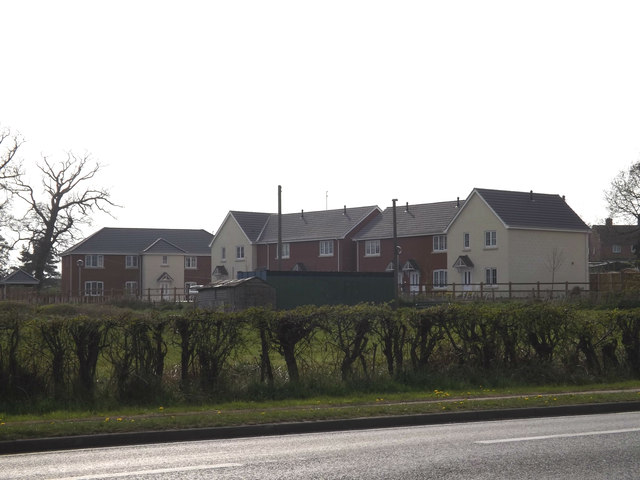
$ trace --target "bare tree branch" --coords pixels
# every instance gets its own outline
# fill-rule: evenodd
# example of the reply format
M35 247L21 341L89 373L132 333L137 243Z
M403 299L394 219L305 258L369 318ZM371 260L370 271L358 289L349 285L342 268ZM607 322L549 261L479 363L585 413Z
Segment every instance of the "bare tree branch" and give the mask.
M81 225L90 225L92 221L92 213L99 211L111 215L110 208L119 206L111 201L109 190L92 187L90 184L103 167L91 159L90 155L77 156L68 151L66 160L55 163L45 156L37 166L41 173L41 188L37 191L20 176L15 180L15 195L22 200L27 207L27 211L22 222L22 230L30 232L27 239L28 251L23 253L23 257L28 257L34 276L42 281L47 266L58 253L76 239Z

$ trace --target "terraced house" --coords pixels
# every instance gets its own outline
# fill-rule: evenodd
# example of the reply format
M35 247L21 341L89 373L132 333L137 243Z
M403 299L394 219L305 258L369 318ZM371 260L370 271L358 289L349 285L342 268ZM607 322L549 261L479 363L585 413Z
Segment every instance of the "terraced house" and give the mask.
M211 273L211 259L209 247L214 235L203 230L177 229L103 228L62 254L62 294L74 296L78 295L91 297L109 295L128 295L147 298L152 301L182 299L190 286L209 283Z
M330 272L355 272L357 267L356 245L352 238L372 219L381 214L378 206L372 206L349 208L345 207L341 209L284 214L230 211L219 228L211 245L211 254L213 269L213 280L220 280L237 277L238 272L248 272L260 270L282 270ZM278 245L280 239L282 255L278 255Z

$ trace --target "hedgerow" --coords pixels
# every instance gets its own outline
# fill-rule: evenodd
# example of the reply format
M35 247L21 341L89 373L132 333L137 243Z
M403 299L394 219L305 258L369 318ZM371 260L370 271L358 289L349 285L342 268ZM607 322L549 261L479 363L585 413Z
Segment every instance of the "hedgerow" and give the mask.
M400 388L422 388L445 377L470 382L480 379L522 383L600 381L610 379L631 379L640 377L640 308L595 308L559 303L491 303L447 304L419 307L363 304L352 306L307 306L285 311L253 308L240 312L193 310L136 310L118 307L59 305L40 307L0 301L0 409L46 402L92 405L107 398L115 402L148 403L164 397L186 402L210 398L230 398L288 394L299 395L351 388L372 389L393 384Z

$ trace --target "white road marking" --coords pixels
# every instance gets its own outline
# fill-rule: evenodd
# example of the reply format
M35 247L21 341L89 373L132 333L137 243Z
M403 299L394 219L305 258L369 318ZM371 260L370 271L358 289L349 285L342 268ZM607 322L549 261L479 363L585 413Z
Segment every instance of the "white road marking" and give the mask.
M225 464L205 465L158 469L113 473L105 473L82 476L76 476L51 479L52 480L96 480L110 478L122 478L132 476L151 474L157 474L192 471L212 469L235 467L239 467L243 464L233 463L227 463Z
M493 444L515 442L532 441L559 438L564 438L588 436L603 435L636 432L640 431L640 428L632 428L628 429L624 429L603 431L598 431L575 433L560 434L539 436L525 437L511 438L491 440L476 441L477 444Z

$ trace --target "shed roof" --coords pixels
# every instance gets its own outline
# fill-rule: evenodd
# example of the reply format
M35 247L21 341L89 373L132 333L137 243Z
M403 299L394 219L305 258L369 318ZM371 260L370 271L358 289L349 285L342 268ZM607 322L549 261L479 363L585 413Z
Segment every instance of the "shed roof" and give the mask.
M37 285L41 282L34 277L30 274L21 269L16 269L11 273L6 276L0 280L0 284L7 285Z

